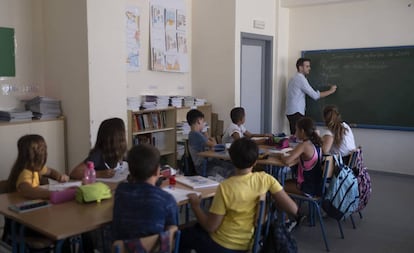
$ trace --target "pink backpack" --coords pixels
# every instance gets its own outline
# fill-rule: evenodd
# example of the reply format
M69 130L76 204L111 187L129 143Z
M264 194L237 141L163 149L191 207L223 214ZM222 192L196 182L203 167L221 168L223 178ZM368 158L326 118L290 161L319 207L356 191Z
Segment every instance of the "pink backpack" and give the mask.
M363 159L362 149L358 148L357 150L353 152L351 159L351 165L358 182L359 198L360 198L359 203L359 205L357 211L362 211L360 210L364 209L368 202L372 192L372 188L371 179L366 166L364 166Z

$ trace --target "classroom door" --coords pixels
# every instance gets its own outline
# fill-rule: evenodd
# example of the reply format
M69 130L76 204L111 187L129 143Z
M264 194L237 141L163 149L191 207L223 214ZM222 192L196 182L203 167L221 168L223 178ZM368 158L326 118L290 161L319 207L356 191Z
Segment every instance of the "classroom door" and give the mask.
M245 127L252 133L271 133L272 111L272 51L273 37L261 35L245 33L241 33L241 53L240 102L241 106L245 108L246 114L246 120Z

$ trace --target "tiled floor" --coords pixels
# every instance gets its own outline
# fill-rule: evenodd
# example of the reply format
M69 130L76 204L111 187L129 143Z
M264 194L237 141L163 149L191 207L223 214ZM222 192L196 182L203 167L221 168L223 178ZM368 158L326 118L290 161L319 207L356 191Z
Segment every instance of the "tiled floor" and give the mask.
M380 173L370 171L373 190L372 195L367 207L363 211L364 219L359 219L358 215L354 215L357 228L353 230L350 220L346 221L343 225L345 239L341 239L338 227L336 221L330 218L324 219L331 252L338 253L360 252L379 253L405 253L414 252L414 177ZM301 252L311 253L316 252L326 252L319 226L313 227L309 227L305 224L293 232Z

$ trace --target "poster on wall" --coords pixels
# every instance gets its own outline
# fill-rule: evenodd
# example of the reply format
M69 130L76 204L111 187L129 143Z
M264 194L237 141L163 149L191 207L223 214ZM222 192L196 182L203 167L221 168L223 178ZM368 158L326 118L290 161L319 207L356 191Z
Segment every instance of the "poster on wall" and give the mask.
M186 23L186 10L184 0L150 0L150 25L151 69L155 71L178 72L188 72L187 28Z
M140 49L141 45L140 38L140 15L138 7L131 6L127 6L125 11L126 27L126 50L127 54L126 59L127 71L132 72L140 70Z

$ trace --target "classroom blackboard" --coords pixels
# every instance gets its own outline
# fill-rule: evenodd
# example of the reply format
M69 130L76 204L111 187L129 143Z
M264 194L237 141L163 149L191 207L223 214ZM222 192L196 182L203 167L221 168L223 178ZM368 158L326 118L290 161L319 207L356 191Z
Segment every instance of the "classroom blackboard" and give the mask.
M0 27L0 77L6 77L15 76L15 56L14 29L12 28L8 28Z
M337 105L344 121L356 127L374 128L396 130L407 130L414 131L414 46L401 46L397 47L365 48L325 50L302 51L302 56L311 59L311 72L307 77L312 87L321 91L328 90L328 84L335 84L339 87L335 93L322 99L314 101L308 97L307 102L306 115L311 117L318 122L322 122L322 112L325 105L332 104Z

